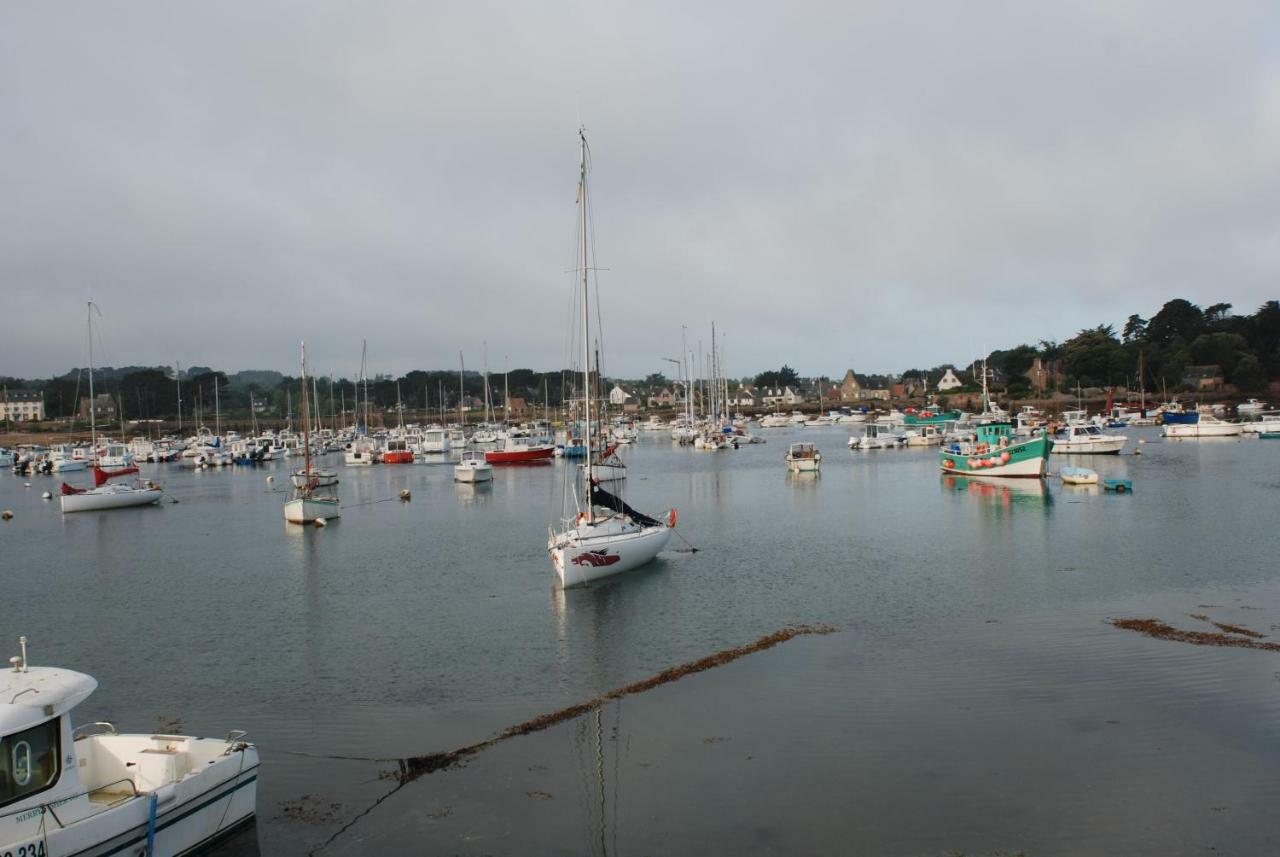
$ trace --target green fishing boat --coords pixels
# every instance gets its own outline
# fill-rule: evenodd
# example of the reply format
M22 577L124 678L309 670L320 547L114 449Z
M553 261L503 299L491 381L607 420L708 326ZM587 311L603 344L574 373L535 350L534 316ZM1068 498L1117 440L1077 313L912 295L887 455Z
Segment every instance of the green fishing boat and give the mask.
M993 422L979 425L973 440L946 444L940 450L940 467L946 473L995 477L1043 478L1053 442L1044 432L1034 438L1018 439L1013 437L1011 422Z

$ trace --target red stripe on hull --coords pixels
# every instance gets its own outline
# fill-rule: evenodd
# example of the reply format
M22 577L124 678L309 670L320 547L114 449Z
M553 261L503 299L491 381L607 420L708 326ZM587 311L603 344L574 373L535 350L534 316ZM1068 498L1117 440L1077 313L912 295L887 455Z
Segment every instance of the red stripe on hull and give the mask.
M385 464L411 464L415 461L413 452L399 451L394 452L387 452L383 454L382 461Z
M485 452L485 461L490 464L521 463L543 460L552 458L554 454L554 447L536 447L525 450L516 451L494 450Z

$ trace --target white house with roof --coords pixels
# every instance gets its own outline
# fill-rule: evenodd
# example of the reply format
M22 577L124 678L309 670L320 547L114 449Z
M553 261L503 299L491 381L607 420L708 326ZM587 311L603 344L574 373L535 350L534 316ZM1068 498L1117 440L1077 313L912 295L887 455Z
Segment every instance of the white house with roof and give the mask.
M962 381L956 376L951 368L947 368L943 375L937 383L937 388L940 392L944 392L959 388L963 386Z
M609 394L609 400L611 405L618 406L622 406L631 394L626 391L619 385L615 383Z
M761 400L764 405L774 407L781 405L796 405L803 402L803 396L791 386L784 387L764 388L761 394Z

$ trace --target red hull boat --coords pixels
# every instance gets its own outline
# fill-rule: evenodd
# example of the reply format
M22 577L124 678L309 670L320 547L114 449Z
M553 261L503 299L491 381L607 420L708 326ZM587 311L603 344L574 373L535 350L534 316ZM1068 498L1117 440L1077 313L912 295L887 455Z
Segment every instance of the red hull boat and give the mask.
M554 445L529 445L509 442L501 449L491 450L484 452L486 464L507 464L528 463L551 459L554 454Z

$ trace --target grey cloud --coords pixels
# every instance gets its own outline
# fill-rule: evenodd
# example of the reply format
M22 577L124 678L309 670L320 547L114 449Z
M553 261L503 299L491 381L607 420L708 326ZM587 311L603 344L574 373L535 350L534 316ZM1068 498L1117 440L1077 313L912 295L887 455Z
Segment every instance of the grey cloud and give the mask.
M373 372L453 365L461 348L475 366L486 338L491 365L559 366L565 358L574 228L575 126L583 120L593 143L596 228L610 369L632 375L669 368L657 358L677 351L682 323L705 341L713 318L727 337L730 373L746 374L787 361L805 373L886 370L967 358L978 349L1070 335L1079 328L1151 311L1174 295L1250 309L1272 297L1280 248L1280 69L1274 48L1275 12L1269 4L1086 3L538 4L326 3L179 4L108 3L10 5L0 35L0 192L0 274L8 323L0 343L0 374L47 374L83 361L80 306L90 292L103 306L107 357L116 364L182 361L234 368L289 368L304 336L322 371L351 372L368 337Z

